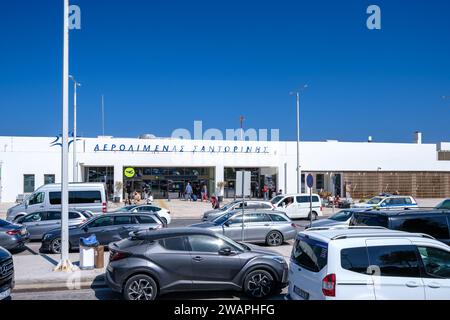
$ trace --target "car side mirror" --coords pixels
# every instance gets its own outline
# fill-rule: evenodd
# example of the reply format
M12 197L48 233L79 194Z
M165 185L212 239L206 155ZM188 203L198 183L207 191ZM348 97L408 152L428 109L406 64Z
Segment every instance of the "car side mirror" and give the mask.
M230 225L230 223L228 221L223 224L223 225L227 227L231 226Z
M218 255L229 256L235 254L235 252L230 249L232 248L227 247L225 248L220 249L218 253L220 254Z

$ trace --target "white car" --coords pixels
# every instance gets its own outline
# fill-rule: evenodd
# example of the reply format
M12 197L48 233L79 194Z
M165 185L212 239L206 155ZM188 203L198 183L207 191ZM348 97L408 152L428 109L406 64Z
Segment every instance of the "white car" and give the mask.
M312 228L299 233L293 248L289 270L289 291L287 299L302 300L437 300L450 299L450 247L427 235L388 230L383 228L365 227L331 227L329 228Z
M310 194L289 194L287 195L282 195L276 196L270 201L272 205L274 210L281 211L285 213L288 217L292 219L301 218L310 218ZM316 194L312 194L312 219L315 220L320 216L323 216L322 207L322 203L320 197Z
M353 204L353 208L366 208L371 209L369 208L386 209L411 209L418 208L418 205L415 199L411 196L377 196L370 199L369 201L361 203L357 203Z
M114 212L128 212L137 213L152 212L157 214L161 219L163 223L167 225L171 223L171 218L170 211L166 209L158 207L154 205L129 205L118 209Z

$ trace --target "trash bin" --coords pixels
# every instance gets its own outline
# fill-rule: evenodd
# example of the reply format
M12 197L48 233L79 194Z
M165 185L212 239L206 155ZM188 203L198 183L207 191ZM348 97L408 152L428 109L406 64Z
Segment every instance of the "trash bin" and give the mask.
M93 235L87 238L80 238L80 269L85 270L94 269L95 267L95 252L96 246L97 248L99 244L97 240L95 235Z
M96 247L95 248L95 267L96 269L100 269L104 268L104 246L98 246Z

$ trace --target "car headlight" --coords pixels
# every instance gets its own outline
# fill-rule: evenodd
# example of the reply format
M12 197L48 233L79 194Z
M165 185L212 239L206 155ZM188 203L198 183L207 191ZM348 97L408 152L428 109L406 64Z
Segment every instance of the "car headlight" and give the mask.
M281 264L285 264L286 262L284 258L285 257L279 256L274 256L272 257L271 258L271 259Z

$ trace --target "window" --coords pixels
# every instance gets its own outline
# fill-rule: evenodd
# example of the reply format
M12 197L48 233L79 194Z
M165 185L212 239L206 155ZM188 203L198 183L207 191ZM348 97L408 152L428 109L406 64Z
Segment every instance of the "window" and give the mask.
M101 217L91 222L89 225L90 228L103 227L109 226L113 225L113 222L111 217Z
M266 210L274 208L270 205L271 204L261 203L259 207L261 209L262 209Z
M342 210L331 216L329 219L336 221L342 221L340 222L346 221L351 217L353 213L352 211Z
M271 220L269 216L263 213L254 213L250 214L246 214L244 220L247 223L256 223L267 222L271 222Z
M353 248L343 249L341 252L341 266L343 269L358 273L364 274L368 274L369 262L368 255L366 247L362 247L358 248Z
M143 207L138 207L137 210L139 212L157 212L161 210L162 209L157 207L151 206L141 206Z
M201 252L214 253L218 253L219 250L223 248L229 247L231 246L222 239L214 237L203 235L194 235L188 237L190 245L192 251Z
M46 214L45 212L41 212L39 213L35 213L25 216L22 222L26 222L30 223L33 222L37 222L41 221L45 219Z
M51 211L47 213L47 218L44 220L61 220L61 212L55 211Z
M375 226L388 227L388 221L387 217L378 215L372 213L370 214L365 214L367 215L361 214L362 215L356 214L355 214L353 219L351 225L364 226Z
M54 184L55 182L55 175L51 174L47 174L45 175L44 176L44 183L45 185L50 184Z
M311 239L303 238L303 237L295 241L294 247L291 258L294 262L296 264L310 271L314 272L318 272L324 268L327 264L328 250L327 244L317 241Z
M160 245L164 247L165 249L173 251L188 251L186 250L185 241L185 237L175 237L173 238L169 238L163 239L159 241Z
M69 212L69 219L78 219L80 218L80 214L76 212Z
M24 193L30 193L34 192L35 188L35 175L24 175L23 185L24 187Z
M392 229L415 233L424 233L432 236L438 239L450 239L449 228L446 216L442 215L443 216L408 218L400 218L392 219Z
M236 216L231 219L228 221L230 225L233 224L242 224L242 215L238 215L240 216Z
M450 252L435 248L429 247L418 247L419 252L421 256L426 272L428 276L440 278L450 279Z
M296 198L298 203L310 203L310 196L297 196ZM320 201L318 196L312 196L312 202L320 202Z
M281 202L280 203L278 206L279 207L286 207L294 203L294 197L288 197L286 198Z
M270 215L270 216L272 220L272 221L277 222L287 222L286 218L283 217L279 215L271 214Z
M406 245L402 246L378 246L368 247L369 260L371 266L376 266L380 268L380 273L375 275L393 277L420 277L420 270L416 247L411 245Z
M119 216L114 218L114 225L125 225L134 224L134 218L131 216Z
M324 189L324 174L317 174L316 177L316 189L320 190L323 189Z
M149 216L136 216L137 219L140 224L153 224L157 223L153 217Z
M439 205L435 208L438 209L450 210L450 200L445 200L439 204Z
M69 191L69 204L83 204L102 203L101 192L99 191ZM49 194L50 200L50 204L55 205L61 205L61 192L50 192Z
M45 194L46 193L40 192L39 193L35 193L30 199L29 198L28 205L33 205L40 204L44 202Z
M404 200L405 204L410 205L412 204L412 200L409 198L404 198Z

